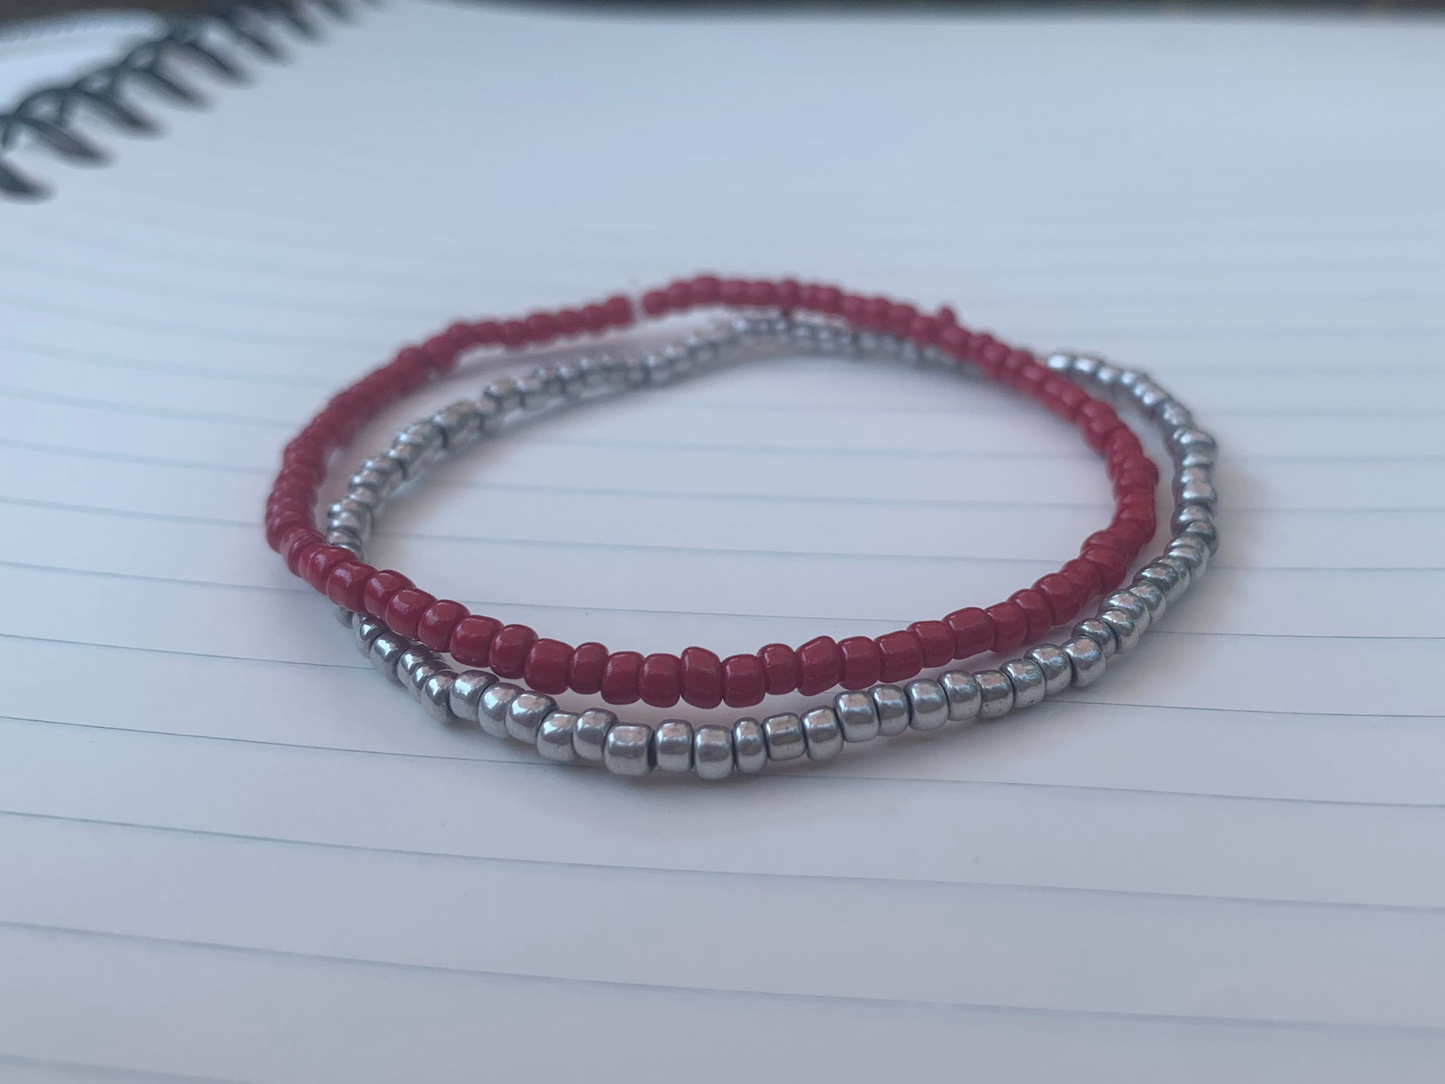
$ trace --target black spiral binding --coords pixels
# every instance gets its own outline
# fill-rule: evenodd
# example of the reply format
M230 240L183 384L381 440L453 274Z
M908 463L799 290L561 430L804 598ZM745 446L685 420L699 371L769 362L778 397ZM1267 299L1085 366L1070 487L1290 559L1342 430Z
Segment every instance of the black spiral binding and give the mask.
M174 70L182 59L228 83L243 82L246 72L226 50L225 42L269 61L284 58L282 39L289 33L309 40L319 37L313 11L344 21L352 17L348 0L225 0L201 14L176 21L165 34L137 45L116 60L96 68L68 84L48 86L29 93L0 117L0 194L15 199L38 199L49 195L49 189L15 169L5 158L27 136L69 162L97 165L106 161L105 153L75 131L71 123L78 110L86 108L123 132L143 135L158 132L158 124L125 100L126 88L139 85L179 105L200 106L204 96Z

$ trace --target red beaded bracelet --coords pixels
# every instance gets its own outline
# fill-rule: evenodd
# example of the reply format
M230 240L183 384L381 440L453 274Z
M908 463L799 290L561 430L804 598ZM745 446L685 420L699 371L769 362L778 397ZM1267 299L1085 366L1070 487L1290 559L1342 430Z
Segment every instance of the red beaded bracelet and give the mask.
M699 708L752 706L768 695L819 693L838 685L850 690L905 680L926 669L984 652L1008 652L1073 619L1087 601L1120 585L1139 551L1155 532L1156 466L1110 406L1039 363L1033 354L962 326L947 306L929 316L908 304L795 281L753 281L704 275L643 294L640 308L650 318L705 307L812 312L840 318L858 330L895 335L959 361L973 362L987 377L1016 388L1080 428L1089 446L1104 455L1117 504L1111 525L1086 539L1077 558L1000 603L984 608L971 607L876 637L814 638L796 649L780 643L724 659L701 647L689 647L679 655L612 652L598 642L572 647L519 624L506 624L420 590L398 571L373 569L343 548L327 544L316 526L316 501L329 453L345 445L367 420L435 375L452 371L462 353L482 346L515 350L630 326L634 321L633 303L622 294L597 304L500 320L458 323L420 345L403 348L392 361L341 392L287 446L266 507L266 538L292 571L339 606L381 618L394 633L448 653L464 666L486 666L503 678L522 678L537 692L597 694L612 705L642 701L665 708L682 699Z

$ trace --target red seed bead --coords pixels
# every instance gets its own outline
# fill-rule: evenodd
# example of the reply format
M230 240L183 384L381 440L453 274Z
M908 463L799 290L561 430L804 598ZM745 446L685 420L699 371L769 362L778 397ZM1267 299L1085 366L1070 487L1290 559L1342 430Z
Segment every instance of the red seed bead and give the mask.
M642 662L638 682L638 691L643 702L655 707L671 707L679 701L681 690L681 661L677 656L665 653L656 653L647 656Z
M597 693L601 690L609 655L606 647L600 643L588 642L577 646L573 651L569 662L567 681L571 689L579 694L592 695Z
M1103 584L1099 567L1091 562L1076 558L1063 565L1059 574L1071 580L1080 588L1082 601L1090 600L1101 592Z
M772 282L764 279L748 283L746 293L747 304L758 306L771 306L777 303L777 292L776 285Z
M691 283L690 294L692 303L698 305L714 305L720 300L720 280L714 275L701 275L694 278Z
M937 309L935 316L941 325L956 325L958 321L956 312L951 306L944 304Z
M631 299L624 295L614 295L606 300L602 305L610 326L619 328L631 326L635 320Z
M1100 571L1101 592L1108 592L1115 589L1124 581L1130 561L1112 548L1097 546L1086 548L1079 559L1095 565Z
M859 295L847 294L840 299L840 313L845 320L851 324L859 327L863 326L866 318L867 300Z
M465 666L474 667L487 666L490 660L490 648L496 634L501 628L500 622L492 618L473 614L462 619L452 631L450 639L449 652L457 662Z
M776 288L776 304L785 311L790 311L798 307L801 295L801 285L794 279L783 279L778 282Z
M551 314L542 310L528 315L524 322L526 327L529 342L535 344L545 344L556 338L557 334L556 318Z
M691 283L686 281L678 281L669 285L665 291L670 309L677 311L685 311L692 305L691 288Z
M915 306L905 303L895 303L890 305L886 320L887 329L892 333L901 337L907 336L914 321L919 315Z
M719 299L724 305L733 306L738 306L746 303L748 286L746 281L739 279L725 279L719 283Z
M294 575L301 576L304 563L317 551L327 548L325 542L318 539L305 539L291 546L286 556L286 562L288 569Z
M519 320L508 320L501 323L500 336L502 344L509 349L518 349L527 343L528 332L524 323Z
M881 332L886 330L892 309L892 303L888 298L881 296L875 296L865 300L863 316L863 323L867 328Z
M878 637L876 642L880 655L880 668L877 680L889 683L908 679L917 675L924 664L924 651L922 643L916 633L910 630L891 632ZM952 638L949 634L949 655L951 656ZM948 629L940 624L946 633Z
M1042 386L1053 376L1048 369L1031 361L1028 365L1023 367L1018 373L1015 381L1020 390L1037 399L1043 396Z
M913 342L920 347L932 345L936 341L940 327L939 323L935 318L927 316L916 316L907 331L907 337Z
M996 636L994 621L989 612L977 607L969 607L952 612L944 618L944 623L949 627L954 639L952 659L962 659L991 649Z
M696 707L707 709L716 707L722 702L724 691L724 674L721 660L711 651L698 647L687 647L681 654L681 696L688 703Z
M420 620L425 612L436 600L434 596L414 587L404 587L392 594L386 606L383 618L389 629L398 636L414 640L418 638L418 628Z
M516 678L523 676L527 657L537 638L535 631L526 625L510 624L499 629L491 642L490 651L490 667L499 677Z
M826 314L837 315L841 314L844 297L843 291L834 286L822 285L817 295L818 305L817 310Z
M366 612L374 617L383 618L390 599L397 591L412 586L411 580L395 570L378 570L370 579L363 590L363 599Z
M334 604L354 612L364 612L363 593L367 582L376 570L365 563L353 560L344 562L333 567L328 577L325 590L328 599Z
M883 660L879 645L873 639L863 636L846 638L838 643L838 649L842 657L842 664L839 682L843 688L850 690L864 689L878 682Z
M763 646L757 654L765 676L766 690L769 695L785 695L793 692L798 688L799 674L799 665L796 652L788 645L777 643Z
M446 652L450 650L452 634L458 625L468 614L467 608L455 600L441 599L433 603L422 615L417 626L417 639L425 645L439 652Z
M756 655L733 655L723 661L723 700L729 707L738 708L756 705L762 701L766 692L766 676L763 661Z
M837 685L842 675L843 656L836 641L826 636L820 636L800 646L797 650L799 673L798 691L804 695L814 695Z
M1026 638L1028 627L1028 617L1020 606L1014 601L1009 601L986 608L985 612L994 622L994 639L989 649L1001 653L1012 651L1021 646Z
M1003 360L998 372L998 379L1011 386L1019 386L1020 376L1033 362L1033 356L1024 350L1010 350Z
M472 331L474 342L480 346L493 346L501 343L501 324L495 320L484 320L472 324Z
M342 563L354 560L354 556L350 551L330 545L324 545L310 551L300 570L302 578L315 590L324 592L329 575L333 568Z
M567 690L569 667L573 654L572 646L554 639L540 638L532 644L524 663L523 678L526 684L535 691L547 694L557 694Z
M1051 625L1059 625L1071 621L1078 613L1084 602L1086 597L1081 587L1073 580L1059 573L1054 573L1043 577L1035 583L1034 590L1044 597L1049 606Z
M612 653L607 660L600 692L603 700L611 704L629 704L639 700L639 678L644 659L639 652L626 651Z
M957 360L963 359L968 353L970 342L970 336L966 330L953 323L942 328L938 335L938 344L947 355Z
M944 665L954 658L955 639L952 629L942 621L923 621L911 624L907 629L919 640L921 652L920 666L930 668Z
M580 334L584 327L582 314L576 309L563 308L556 313L556 332L561 336L570 338Z
M610 322L609 317L603 306L595 304L588 304L581 309L581 316L583 328L589 333L598 334L607 328Z
M1047 598L1034 588L1019 590L1011 595L1009 601L1019 606L1026 616L1027 622L1025 633L1025 640L1032 641L1044 636L1052 625L1052 612Z
M319 534L310 522L296 522L281 531L277 539L277 550L290 569L290 557L294 548L299 545L309 545L322 540Z
M659 316L665 314L670 309L668 295L663 290L651 290L644 294L641 300L641 306L644 313L650 316Z

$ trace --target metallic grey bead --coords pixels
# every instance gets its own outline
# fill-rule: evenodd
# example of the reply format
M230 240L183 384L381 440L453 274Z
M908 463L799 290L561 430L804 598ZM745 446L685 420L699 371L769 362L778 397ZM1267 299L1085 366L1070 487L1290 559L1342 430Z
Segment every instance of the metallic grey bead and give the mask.
M403 685L415 700L422 704L423 691L427 682L433 677L439 674L452 672L439 658L433 656L408 671L406 675L407 679ZM398 666L400 671L401 664L399 660Z
M448 405L431 416L429 420L441 430L445 447L449 450L459 449L474 443L482 436L483 419L474 401L464 400Z
M368 651L368 657L374 668L392 681L396 681L396 662L411 644L388 632L384 631L374 637Z
M648 775L653 768L652 731L646 725L618 723L611 727L605 740L603 762L608 771L618 775L635 777Z
M364 542L354 530L338 530L328 529L325 538L327 544L347 549L360 559L364 549Z
M1104 673L1107 662L1105 654L1097 641L1089 636L1082 636L1059 646L1069 659L1072 669L1072 686L1081 687L1091 684Z
M737 720L732 729L732 733L736 762L739 771L746 773L755 773L761 771L766 766L768 755L765 733L760 722L752 717L744 717Z
M502 682L496 682L487 687L483 692L479 700L478 721L482 730L493 737L504 738L509 737L506 724L508 710L513 700L524 692L518 685Z
M554 365L553 370L559 382L561 394L568 399L575 399L580 398L586 389L586 378L579 361L561 360Z
M398 463L405 478L409 479L415 477L444 453L444 437L440 427L428 421L414 423L403 430L397 435L386 454Z
M503 411L494 400L484 396L471 402L477 418L478 436L484 435L492 431L500 422L503 415Z
M1182 469L1187 468L1202 467L1213 468L1217 462L1217 450L1205 447L1187 449L1182 454L1177 450L1173 453L1176 466Z
M328 522L328 531L335 532L349 532L353 534L363 543L369 538L371 531L371 515L359 515L349 511L337 513L331 516Z
M642 358L642 365L648 383L654 385L666 384L674 376L671 361L660 352L650 352Z
M377 504L381 501L380 496L371 490L360 487L353 491L359 495L353 496L351 492L328 507L328 516L333 517L342 513L352 513L360 518L369 531Z
M718 350L715 344L709 339L695 333L690 333L683 338L683 347L689 356L694 366L700 368L711 366L718 360Z
M936 681L928 679L918 679L908 683L905 687L910 709L910 727L915 730L928 731L942 727L949 719L949 703L943 687Z
M614 713L604 709L591 709L580 714L574 726L573 745L579 759L591 763L602 763L604 759L605 740L608 731L618 721Z
M653 737L654 763L657 770L678 773L689 772L692 768L694 734L692 725L688 721L674 719L662 722L657 728Z
M1120 367L1107 363L1102 363L1093 377L1093 382L1100 392L1110 397L1117 392L1120 380L1124 371Z
M987 670L978 672L974 675L980 686L981 703L977 718L983 720L992 720L1003 716L1013 709L1015 695L1013 684L1001 670Z
M1073 627L1072 634L1074 638L1086 638L1093 639L1100 647L1105 657L1109 657L1117 650L1118 644L1114 631L1111 627L1096 618L1091 618L1079 622Z
M1202 505L1191 504L1178 507L1171 519L1171 527L1174 534L1179 534L1184 532L1186 528L1195 523L1205 523L1212 526L1214 522L1214 514L1213 510Z
M948 718L953 721L969 721L977 716L981 703L981 693L976 679L971 672L960 670L944 672L937 680L945 695L948 706Z
M1060 374L1067 374L1071 371L1071 367L1074 360L1074 355L1062 352L1050 354L1043 364L1052 372Z
M693 358L684 348L677 344L669 344L663 348L661 353L668 363L674 378L678 378L686 375L693 370Z
M1122 368L1116 382L1118 388L1122 393L1131 394L1134 386L1141 383L1152 382L1148 373L1144 370L1126 369Z
M378 619L368 614L357 614L353 617L352 625L355 642L359 652L365 657L370 658L370 651L373 641L386 630L385 624Z
M762 720L762 727L770 761L785 761L800 758L806 753L806 747L801 717L793 713L781 713Z
M1114 591L1101 602L1101 611L1114 610L1122 611L1132 619L1141 633L1147 629L1151 623L1152 611L1148 605L1131 590Z
M1169 434L1168 443L1172 450L1181 454L1186 454L1192 451L1201 450L1217 454L1217 445L1213 437L1199 429L1192 427L1182 427Z
M412 678L417 669L423 665L439 663L439 659L433 651L424 645L408 642L406 648L397 658L394 671L397 681L410 690L414 688Z
M1170 400L1169 393L1151 381L1140 381L1129 390L1132 397L1142 410L1151 414L1159 407Z
M366 460L362 463L360 470L349 479L348 487L352 489L362 487L373 489L383 500L394 492L403 479L399 464L384 455L379 457Z
M481 698L486 689L497 682L497 678L491 674L477 669L467 669L458 674L449 692L450 706L455 717L470 723L477 723Z
M838 694L834 699L834 708L841 727L844 740L852 743L870 741L879 735L879 722L878 713L872 697L867 692L847 691Z
M1135 574L1135 583L1146 582L1152 583L1160 588L1169 604L1175 602L1187 589L1189 584L1187 568L1180 562L1167 562L1161 558L1144 567Z
M638 387L649 383L649 371L644 358L640 357L630 357L624 360L625 387Z
M1218 534L1216 526L1213 522L1196 521L1189 524L1183 528L1180 534L1184 536L1195 537L1205 543L1211 555L1217 553L1218 543Z
M1210 553L1207 543L1197 537L1182 535L1172 539L1166 549L1165 556L1178 558L1190 566L1191 584L1200 578L1207 568Z
M578 717L576 713L554 710L545 717L537 731L536 746L540 755L546 759L557 762L571 762L578 758L573 742L573 736Z
M1159 621L1167 610L1167 600L1161 589L1157 585L1147 582L1137 582L1128 589L1128 593L1142 601L1149 610L1149 623L1151 627Z
M1014 692L1014 708L1019 709L1033 706L1043 701L1046 693L1045 676L1041 667L1031 659L1026 658L1007 661L999 669L1011 682Z
M1071 366L1071 372L1076 376L1087 379L1092 379L1097 372L1104 360L1095 355L1073 355Z
M505 719L505 728L510 737L527 744L536 744L538 731L544 719L556 709L556 703L551 697L525 690L512 698L507 708Z
M822 706L806 712L801 716L807 755L810 759L818 761L830 759L842 750L844 743L843 733L836 713L831 706Z
M554 402L561 395L561 381L552 370L538 366L530 372L516 379L516 385L520 393L523 410L534 411L544 408Z
M609 378L609 370L607 362L612 360L605 355L595 357L582 357L577 360L577 368L581 377L582 385L585 390L597 390L606 386Z
M1126 612L1116 609L1106 609L1099 614L1098 620L1109 627L1114 633L1119 651L1129 651L1138 644L1142 631L1140 625Z
M879 736L892 736L902 733L909 728L910 710L907 696L902 688L888 684L873 686L869 692L879 719Z
M1160 406L1156 412L1156 416L1161 424L1171 431L1180 428L1193 426L1193 419L1189 410L1175 400L1170 400L1169 402Z
M1035 647L1026 653L1026 657L1038 666L1044 678L1044 691L1047 696L1055 695L1068 687L1072 679L1072 667L1067 657L1057 645L1043 644Z
M1180 489L1176 496L1176 500L1180 506L1198 506L1212 510L1217 507L1217 493L1215 487L1209 483L1195 482Z
M344 627L351 628L354 615L353 611L351 611L341 606L334 606L333 611L336 620Z
M1160 565L1174 568L1183 582L1183 586L1179 588L1178 593L1182 595L1193 582L1192 566L1190 562L1184 558L1167 554L1155 559L1150 565Z
M720 780L730 775L734 767L733 732L729 727L711 724L703 724L696 729L693 741L693 764L698 777L708 780Z
M418 698L426 712L436 721L445 724L455 723L459 720L450 709L450 692L456 681L458 674L443 665L428 677L419 689Z
M1193 484L1212 484L1214 476L1213 468L1209 466L1196 465L1187 467L1181 467L1177 469L1172 480L1172 490L1176 497L1185 488Z
M495 404L500 415L520 409L522 402L522 394L516 380L510 377L502 377L486 385L483 390L483 397Z

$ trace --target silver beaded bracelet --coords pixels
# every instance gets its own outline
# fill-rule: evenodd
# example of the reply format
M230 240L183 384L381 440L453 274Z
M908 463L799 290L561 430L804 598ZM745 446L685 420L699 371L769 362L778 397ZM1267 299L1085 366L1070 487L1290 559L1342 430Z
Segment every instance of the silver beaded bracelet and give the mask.
M831 702L802 711L739 719L730 726L671 718L657 725L624 722L606 706L564 711L551 697L477 669L453 670L436 650L393 633L377 618L338 608L338 618L353 630L358 648L379 672L406 688L435 720L449 724L475 724L491 736L525 742L550 761L600 764L619 776L693 772L709 781L762 770L770 761L828 760L849 744L972 720L991 721L1072 688L1093 685L1115 653L1129 651L1204 572L1217 546L1214 438L1196 427L1189 411L1144 372L1121 368L1095 356L1059 353L1047 358L1046 366L1095 394L1127 406L1159 432L1171 456L1174 503L1171 539L1161 554L1136 572L1130 587L1108 594L1093 617L1077 623L1065 643L1043 643L992 670L948 670L937 677L838 693ZM740 359L818 354L893 359L962 371L969 367L894 335L855 331L826 320L744 316L639 356L592 355L563 360L489 383L478 400L461 400L402 430L382 454L361 464L344 497L330 507L327 543L349 549L358 559L387 500L400 485L418 479L430 466L519 421L629 388L658 384Z

